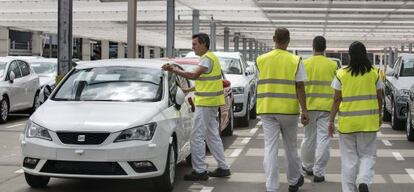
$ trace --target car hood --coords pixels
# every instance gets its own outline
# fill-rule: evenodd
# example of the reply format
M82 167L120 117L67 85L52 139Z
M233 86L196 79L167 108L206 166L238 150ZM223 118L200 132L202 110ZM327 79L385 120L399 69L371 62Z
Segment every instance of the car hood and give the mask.
M49 85L54 84L55 80L55 76L40 76L39 74L39 83L42 88L45 85Z
M399 77L394 86L396 86L396 88L400 90L403 89L409 90L411 86L412 86L414 81L414 77Z
M242 75L229 74L225 74L227 80L229 80L231 84L231 87L246 87L247 82L248 83L246 79L246 76Z
M161 110L162 106L160 102L155 103L121 102L93 102L57 101L49 100L38 108L34 114L30 118L34 123L54 131L84 131L115 132L147 123L157 115Z

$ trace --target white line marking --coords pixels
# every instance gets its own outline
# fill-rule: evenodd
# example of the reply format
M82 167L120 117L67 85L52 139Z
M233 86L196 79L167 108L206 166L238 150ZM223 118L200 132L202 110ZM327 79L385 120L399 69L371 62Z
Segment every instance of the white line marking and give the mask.
M249 143L249 142L251 138L249 137L244 138L241 142L242 144L246 144Z
M399 152L392 152L393 155L397 160L402 161L400 160L405 160Z
M20 170L17 170L13 173L19 174L24 172L23 169L18 169Z
M212 192L214 188L215 187L203 187L200 192Z
M413 181L414 179L414 169L405 169L408 174L411 178Z
M383 139L382 140L383 144L386 146L392 146L391 142L389 140Z
M242 149L235 149L230 155L230 157L238 157L242 151Z
M24 125L24 123L20 123L18 124L12 125L5 127L9 129L10 128L18 127L19 126Z
M257 132L258 128L254 128L250 130L250 132L251 134L255 134Z

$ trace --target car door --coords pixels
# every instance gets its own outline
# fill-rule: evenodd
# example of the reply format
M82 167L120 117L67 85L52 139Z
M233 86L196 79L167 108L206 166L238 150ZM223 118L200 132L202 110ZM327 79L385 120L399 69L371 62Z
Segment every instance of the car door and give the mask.
M24 82L21 77L22 77L21 71L18 64L18 61L15 60L10 63L7 74L7 79L9 80L10 76L10 72L11 74L12 70L15 75L15 78L13 82L9 82L10 90L10 97L9 95L10 103L10 112L18 110L25 108L24 107L25 89Z
M392 102L395 90L396 91L398 91L396 86L395 88L395 86L397 83L399 75L402 59L400 56L397 61L395 63L393 67L393 74L392 76L388 76L386 81L385 84L385 98L386 108L389 110L387 111L391 111L392 106Z
M247 78L249 83L249 87L250 99L250 109L247 110L251 111L249 110L254 107L256 100L256 77L254 72L253 70L255 69L249 69L249 66L246 61L242 58L241 57L240 61L244 69L244 74Z
M29 108L33 106L34 98L39 85L38 84L38 80L37 75L31 74L31 71L29 66L26 62L22 61L17 61L22 75L21 79L25 94L24 93L24 98L22 98L23 106L25 108Z

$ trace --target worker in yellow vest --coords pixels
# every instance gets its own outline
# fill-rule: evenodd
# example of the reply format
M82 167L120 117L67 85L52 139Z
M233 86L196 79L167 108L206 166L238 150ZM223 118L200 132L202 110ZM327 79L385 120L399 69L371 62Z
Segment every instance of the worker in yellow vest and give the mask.
M208 180L209 176L214 177L225 177L231 175L228 164L226 163L224 153L223 144L219 134L219 124L217 120L219 106L225 105L221 66L218 57L209 51L210 40L208 35L204 33L200 33L192 36L192 47L196 55L201 57L198 67L191 72L183 71L168 64L163 66L163 69L174 73L188 79L195 80L195 112L193 122L193 126L190 143L191 147L191 154L193 171L188 174L184 175L184 180L197 181L204 180ZM207 165L205 161L205 144L206 142L212 154L218 163L218 168L211 172L207 172Z
M301 150L302 168L308 176L314 176L313 181L316 182L321 182L325 181L326 167L330 156L329 149L329 144L330 142L328 132L329 114L333 101L334 90L330 86L332 81L335 77L335 73L338 68L336 62L331 60L324 56L326 47L326 39L322 36L316 36L313 40L313 51L314 55L304 61L304 65L307 77L307 81L305 83L306 103L310 119L309 124L304 127L305 135L301 145Z
M302 123L306 125L309 119L306 106L306 98L304 88L304 82L306 79L306 74L300 57L290 53L286 50L290 41L290 35L288 29L284 28L277 28L273 37L276 49L273 50L258 57L256 63L259 73L259 80L257 90L257 114L261 116L262 125L264 133L264 160L263 165L266 178L266 191L271 192L279 192L279 186L278 142L281 134L284 144L286 170L289 187L289 192L297 192L304 182L304 178L301 173L300 160L298 156L297 145L297 135L298 119L300 112L299 103L302 109Z
M368 192L374 176L374 167L376 156L376 143L375 143L381 122L381 109L382 97L381 90L383 86L379 78L378 71L373 67L368 58L365 46L359 42L353 42L349 48L350 61L348 66L337 71L336 76L332 82L332 86L335 90L334 102L331 109L329 127L329 133L332 138L335 128L334 122L337 111L339 111L338 118L339 122L339 126L338 130L341 155L342 189L343 192Z

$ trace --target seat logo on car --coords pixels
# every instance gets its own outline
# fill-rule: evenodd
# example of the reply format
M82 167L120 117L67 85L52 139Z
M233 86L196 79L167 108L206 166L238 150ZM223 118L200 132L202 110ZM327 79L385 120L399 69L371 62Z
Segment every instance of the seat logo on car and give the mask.
M85 142L85 137L86 139L85 135L78 135L77 141L80 142Z

